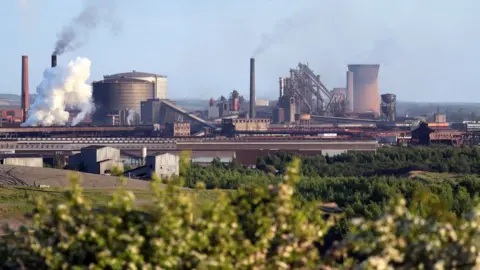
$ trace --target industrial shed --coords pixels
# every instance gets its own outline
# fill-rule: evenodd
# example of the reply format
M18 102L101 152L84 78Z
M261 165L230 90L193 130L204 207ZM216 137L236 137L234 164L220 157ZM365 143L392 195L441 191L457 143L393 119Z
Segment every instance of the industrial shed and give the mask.
M7 165L25 166L32 167L43 167L43 157L38 155L28 154L4 154L0 155L0 164Z
M163 178L168 177L179 174L179 161L180 159L178 155L167 153L162 154L147 156L146 161L146 166L148 169L148 177L151 179L154 173L158 176Z
M121 150L111 147L97 145L93 145L81 149L81 152L70 157L69 160L68 166L70 169L79 170L79 171L97 174L106 174L110 171L115 167L123 168L123 163L121 162L120 151Z

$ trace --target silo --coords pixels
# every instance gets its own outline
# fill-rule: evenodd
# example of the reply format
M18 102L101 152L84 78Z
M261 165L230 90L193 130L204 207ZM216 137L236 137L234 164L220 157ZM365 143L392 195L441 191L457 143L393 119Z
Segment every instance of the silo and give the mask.
M354 111L353 104L354 97L353 92L353 74L351 71L347 71L346 74L346 89L347 106L347 112L350 113Z
M389 93L387 94L382 94L381 97L382 103L381 105L382 117L385 121L394 122L395 122L396 118L396 95L394 94Z
M145 72L140 72L133 70L135 71L121 73L110 75L105 75L104 78L105 80L112 79L128 78L148 81L152 83L154 94L156 99L167 99L167 78L165 75L149 73Z
M141 102L147 100L154 98L153 83L148 81L129 78L124 78L112 79L114 78L96 82L93 83L93 97L96 109L92 121L97 124L104 124L106 115L113 114L119 114L119 112L123 110L132 109L139 114L141 113Z
M376 64L368 64L364 65L348 65L349 72L353 72L353 93L354 97L353 102L354 111L358 113L370 112L374 112L378 116L380 113L380 99L378 87L378 77L379 69L380 65Z

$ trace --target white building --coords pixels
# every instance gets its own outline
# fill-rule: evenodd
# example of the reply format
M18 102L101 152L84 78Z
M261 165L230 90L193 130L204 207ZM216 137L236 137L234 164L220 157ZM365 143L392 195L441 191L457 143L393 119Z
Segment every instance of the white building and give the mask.
M151 179L154 173L158 176L163 178L167 178L175 175L179 175L179 170L180 172L179 166L180 156L168 153L163 154L154 155L150 156L147 156L146 161L146 166L148 169L148 177Z
M167 87L168 89L167 77L163 75L142 72L138 72L134 70L131 72L121 73L110 75L105 75L103 79L111 79L126 78L130 78L142 80L152 82L154 89L151 89L155 92L154 99L167 99Z
M270 100L256 99L255 100L255 105L259 107L268 107L270 102L268 101Z
M0 164L7 165L23 166L32 167L43 167L43 159L41 156L32 154L4 154L0 155Z

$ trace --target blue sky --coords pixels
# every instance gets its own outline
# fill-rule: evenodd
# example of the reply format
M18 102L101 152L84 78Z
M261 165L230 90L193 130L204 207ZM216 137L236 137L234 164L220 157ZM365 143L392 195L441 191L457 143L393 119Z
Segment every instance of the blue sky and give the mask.
M247 98L249 58L260 45L271 45L256 58L257 97L277 98L278 77L287 75L289 70L300 62L308 62L314 71L319 74L328 88L344 86L346 65L354 63L380 63L380 93L394 92L400 100L423 101L465 101L480 102L477 96L480 54L480 18L477 14L480 9L480 1L416 0L387 1L383 0L239 0L180 0L176 1L154 0L116 0L115 18L121 22L121 29L115 36L108 27L100 27L93 31L85 46L59 57L59 64L63 65L78 56L86 57L92 60L92 80L100 80L102 75L133 70L165 74L169 77L169 98L206 98L226 95L236 88ZM0 93L20 93L21 54L29 54L31 92L41 79L43 71L48 66L58 32L82 10L85 0L2 0L0 11L2 40L0 48L2 58L0 88ZM266 36L272 42L262 43Z

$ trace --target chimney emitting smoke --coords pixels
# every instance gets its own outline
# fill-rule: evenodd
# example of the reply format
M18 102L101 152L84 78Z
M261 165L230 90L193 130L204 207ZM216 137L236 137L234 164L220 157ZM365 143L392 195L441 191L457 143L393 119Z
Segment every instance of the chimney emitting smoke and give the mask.
M51 66L52 68L57 66L57 54L56 56L55 54L51 56Z
M249 116L250 118L254 118L256 117L255 102L255 60L254 58L250 58L250 105Z
M23 57L22 55L22 72L21 77L22 75L21 88L21 107L23 111L23 122L27 119L27 115L29 107L29 79L28 68L29 70L28 63L28 56L24 55Z

